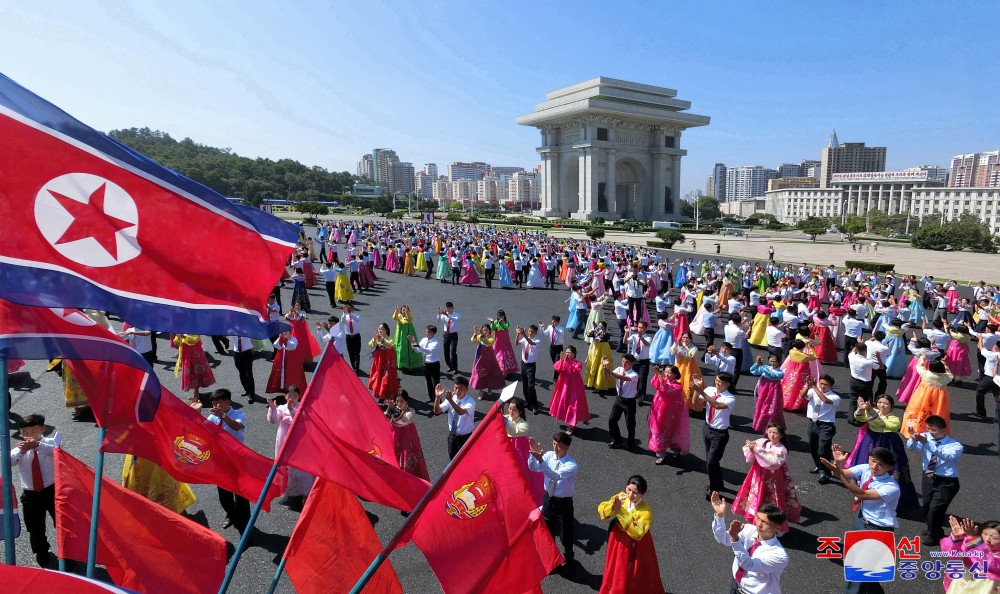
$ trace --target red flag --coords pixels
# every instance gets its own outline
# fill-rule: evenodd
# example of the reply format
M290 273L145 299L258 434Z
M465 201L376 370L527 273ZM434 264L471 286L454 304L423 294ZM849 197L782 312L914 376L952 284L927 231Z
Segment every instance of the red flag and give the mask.
M107 424L148 421L154 416L160 395L160 384L147 361L128 344L113 332L99 325L79 310L23 306L0 299L0 353L5 353L8 358L37 359L63 358L69 360L84 359L122 363L121 373L126 374L133 389L128 393L121 391L110 393L103 390L95 393L91 406L105 417Z
M541 515L518 463L497 405L492 408L475 432L435 485L426 505L410 523L406 533L399 538L397 547L411 538L424 554L447 594L481 593L521 593L537 588L542 580L563 560ZM460 562L468 557L474 551L475 563Z
M134 594L134 590L127 590L114 585L101 582L75 574L28 567L10 566L4 566L2 573L5 594L37 594L45 592L71 592L75 594Z
M172 592L213 593L219 589L226 567L226 541L216 533L137 494L103 477L96 562L105 566L115 584L141 592ZM87 559L94 477L94 471L61 449L55 449L57 545L60 557L82 561Z
M254 451L238 441L167 390L162 387L162 394L158 411L152 421L145 423L133 423L107 426L95 409L98 422L108 430L100 450L106 452L132 454L154 462L179 481L200 484L213 484L238 494L253 502L258 499L274 460ZM109 393L119 389L130 390L128 367L111 363L88 361L68 361L71 371L89 400L94 394ZM264 510L269 510L270 500L284 492L287 481L287 470L280 469L265 500Z
M367 500L409 512L429 488L429 483L399 469L391 429L384 415L343 357L328 345L300 403L277 459L280 464L294 467L337 484Z
M322 479L317 479L285 551L287 573L297 594L320 594L349 592L382 548L366 514L355 495L342 487ZM364 591L391 594L402 593L402 586L387 559L368 583Z
M0 296L25 305L91 308L114 312L141 328L213 335L236 334L261 338L271 335L264 325L267 299L296 240L295 227L257 209L237 206L212 190L159 165L84 124L0 74L0 156L5 174L0 177L0 218L6 225L0 237ZM236 266L221 265L217 258L205 257L234 249L253 255Z

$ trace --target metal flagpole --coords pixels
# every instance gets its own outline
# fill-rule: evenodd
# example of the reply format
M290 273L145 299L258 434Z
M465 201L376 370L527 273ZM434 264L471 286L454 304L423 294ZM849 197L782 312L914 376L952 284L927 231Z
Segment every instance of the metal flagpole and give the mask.
M287 559L284 554L277 568L271 583L267 591L267 594L274 594L287 561Z
M95 473L91 518L86 571L86 576L90 578L94 577L94 573L96 562L98 529L100 510L100 504L103 482L104 453L100 448L106 434L106 430L103 426L99 427L98 438L98 450L96 458L94 473Z
M246 548L256 520L263 505L264 501L276 475L279 466L275 461L268 475L256 504L253 509L248 523L246 528L241 536L233 556L229 564L223 581L219 590L219 594L225 594L232 580L237 565L242 554Z
M8 389L8 380L7 357L5 353L0 353L0 411L4 425L0 437L0 471L2 471L3 507L4 518L3 525L4 548L5 550L4 563L8 565L15 565L14 532L13 519L13 502L10 497L13 492L11 460L9 453L11 449L9 428L10 410L10 395Z

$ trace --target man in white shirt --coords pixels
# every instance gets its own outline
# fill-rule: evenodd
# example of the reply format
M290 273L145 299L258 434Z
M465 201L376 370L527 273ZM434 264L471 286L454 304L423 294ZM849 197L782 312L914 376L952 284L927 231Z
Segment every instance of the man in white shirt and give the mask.
M703 439L706 451L706 462L709 485L706 489L706 500L710 499L711 493L724 490L721 468L721 463L729 437L730 418L736 399L728 390L733 378L730 373L721 373L716 376L714 387L705 388L703 380L696 377L692 382L692 388L705 402L705 424L703 428Z
M440 366L440 340L436 338L437 328L433 325L428 325L425 329L425 337L417 343L412 335L409 338L413 350L421 354L423 361L423 370L428 392L428 400L433 401L435 397L435 388L439 385L441 375Z
M559 262L554 256L550 255L544 259L544 261L546 268L546 275L545 286L549 289L555 289L557 269Z
M326 292L327 292L331 308L336 308L337 304L335 296L335 290L337 275L338 277L340 268L329 268L325 267L320 268L324 278Z
M746 329L741 325L742 321L741 315L737 312L733 311L729 316L729 320L724 329L724 341L730 344L733 356L735 357L735 364L733 373L734 379L733 383L730 389L733 393L738 393L737 386L742 373L743 361L743 348L746 341Z
M704 363L709 367L714 369L716 374L721 373L728 373L733 376L736 363L736 358L733 353L731 345L727 342L724 342L719 349L713 346L708 347L704 359ZM730 391L734 392L732 385L730 385Z
M932 328L926 329L926 321L922 327L925 337L944 354L947 350L951 339L950 333L946 331L944 320L939 318L932 321Z
M537 337L538 327L535 325L531 325L526 329L521 326L516 327L515 341L518 345L520 350L519 357L521 364L522 390L526 408L532 410L535 415L539 414L536 386L537 357L540 342Z
M435 414L447 413L449 430L448 443L449 458L453 459L470 437L474 427L475 400L468 394L469 380L462 376L455 378L453 391L445 391L440 384L436 384L433 410Z
M629 328L627 337L628 351L635 359L633 370L638 374L637 393L637 404L642 406L646 397L647 384L650 365L650 355L649 346L652 337L647 335L648 327L644 321L639 321L636 325L635 330Z
M605 376L615 379L617 395L609 417L609 431L613 440L608 444L608 448L617 449L623 447L622 437L619 422L623 414L626 416L626 428L628 437L627 446L631 451L639 444L635 438L638 373L632 369L635 363L635 357L630 354L624 354L621 360L621 365L613 370L610 367L611 361L607 356L602 359L603 372Z
M869 359L865 342L859 342L854 345L853 351L848 356L848 365L851 373L850 388L852 399L862 396L870 404L873 400L873 374L874 370L884 366L880 354L876 353L874 359Z
M51 437L44 437L45 425L45 417L39 414L31 414L24 417L19 424L21 439L9 453L11 466L19 471L22 488L21 500L25 526L29 534L30 547L40 568L49 567L49 557L50 545L47 539L45 516L47 512L55 522L55 486L54 451L61 441L58 433L54 432Z
M776 318L769 318L770 324L765 331L765 338L767 345L767 350L769 354L774 356L781 360L783 357L783 343L787 335L788 327L787 323L782 323Z
M841 322L844 327L845 338L844 355L844 365L847 366L849 357L855 344L859 342L863 334L864 329L868 328L868 324L867 319L858 320L857 313L854 309L848 309L846 315Z
M727 503L716 491L709 497L714 512L712 528L713 535L718 543L732 548L734 556L732 567L733 583L730 592L750 594L781 594L780 577L789 563L789 557L777 537L786 519L785 512L769 502L759 506L753 526L734 519L727 527L725 521Z
M487 288L492 288L492 282L495 277L496 271L495 262L491 253L486 253L483 261L484 277Z
M618 327L620 332L620 337L618 346L616 350L619 353L626 353L627 345L626 339L627 335L628 301L620 297L614 300L613 305Z
M804 388L807 405L806 417L810 420L807 431L810 453L814 462L814 469L810 472L814 474L819 473L819 483L824 484L830 482L830 474L821 463L820 458L832 459L832 449L833 439L836 434L836 413L842 398L832 390L835 381L831 376L824 374L810 386Z
M211 396L212 407L207 421L219 426L222 430L242 443L245 443L245 436L246 420L243 412L231 407L231 392L225 388L215 390ZM245 532L248 526L251 514L251 508L249 500L236 493L217 487L220 505L224 510L228 519L223 528L235 526L241 535Z
M458 326L458 322L461 316L454 311L454 306L452 302L447 301L444 309L437 307L437 318L443 329L443 354L444 360L449 372L454 373L458 371L457 347L459 335Z
M976 411L975 416L982 420L987 420L987 413L985 403L985 395L989 391L997 402L996 416L1000 417L1000 386L995 382L1000 370L1000 343L994 342L990 349L981 348L978 355L984 359L983 371L984 377L978 381L975 394L976 404Z
M573 439L570 434L560 431L553 436L552 451L543 454L541 444L533 438L529 438L529 446L531 453L527 461L529 470L542 473L545 477L545 493L543 497L542 514L552 535L558 534L564 550L564 559L566 564L572 564L574 560L573 544L575 523L573 501L575 494L575 478L578 472L578 463L567 454Z
M340 320L339 324L343 332L349 361L355 373L360 373L360 355L361 349L360 322L360 316L356 312L352 304L345 304L342 310L343 314Z
M873 333L872 338L865 342L867 353L867 359L874 361L884 361L888 356L890 349L881 342L886 338L885 332L879 330ZM873 369L873 378L877 380L873 392L873 396L884 394L887 384L886 368L883 364L878 367Z
M254 351L252 342L250 338L242 336L230 336L229 342L234 353L234 363L238 371L239 379L244 390L242 396L247 397L251 403L256 396L253 372Z

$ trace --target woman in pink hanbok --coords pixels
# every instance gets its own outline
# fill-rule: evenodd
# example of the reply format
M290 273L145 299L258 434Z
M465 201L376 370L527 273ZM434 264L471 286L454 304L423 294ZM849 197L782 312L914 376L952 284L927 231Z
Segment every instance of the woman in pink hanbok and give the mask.
M576 359L577 352L575 346L567 345L553 365L553 369L558 375L551 397L549 405L549 415L569 425L567 433L572 434L580 422L588 422L591 417L587 401L587 397L582 375L583 364Z
M945 363L953 374L956 380L968 379L973 376L973 368L970 355L970 344L971 338L968 326L964 324L945 326L946 331L950 332L951 338L944 356Z
M515 354L509 334L509 324L504 310L499 309L496 318L488 317L487 319L490 323L490 328L494 333L494 340L493 349L502 373L506 376L520 370L519 360Z
M295 386L289 388L285 395L286 404L278 405L274 398L267 398L268 407L266 416L268 423L278 425L275 441L275 458L277 458L299 404L301 396L300 391L305 386ZM315 478L310 474L293 467L289 466L287 486L283 496L287 499L282 503L301 509L302 504L312 487Z
M747 522L753 522L761 505L770 503L785 511L786 521L780 530L787 532L789 522L795 523L799 521L801 513L801 505L798 499L795 485L791 477L786 463L788 452L782 442L785 432L781 425L771 424L766 428L766 437L756 440L747 440L743 450L745 458L751 467L742 485L734 499L731 509L734 514L742 515Z
M680 381L680 372L676 366L663 366L655 365L651 384L655 391L648 419L649 435L648 448L656 454L655 464L660 465L664 464L668 455L673 456L688 454L690 447L690 428L687 404Z
M527 481L536 504L541 505L545 491L544 486L544 475L539 472L531 472L528 467L527 461L530 454L530 449L528 433L529 426L525 418L525 410L523 402L519 399L513 399L505 404L497 404L505 411L504 420L508 436L511 440L511 444L517 455L518 464Z
M418 433L414 424L415 412L409 405L409 397L406 390L400 390L391 406L386 411L386 416L389 421L396 451L398 464L401 469L412 475L425 480L429 480L427 468Z
M816 356L806 351L806 345L800 340L795 340L786 358L781 367L785 374L781 381L783 405L786 411L796 411L802 409L806 403L803 393L806 386L811 385L812 380L820 376L813 375L814 371L812 364L816 360Z

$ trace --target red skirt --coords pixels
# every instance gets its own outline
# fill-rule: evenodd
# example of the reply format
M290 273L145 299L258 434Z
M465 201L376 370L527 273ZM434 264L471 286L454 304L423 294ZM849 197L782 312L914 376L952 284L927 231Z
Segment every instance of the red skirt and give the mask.
M391 426L398 462L401 469L419 478L430 480L417 430L414 424L410 424L401 427Z
M600 594L665 594L660 575L658 562L651 534L647 533L641 540L636 541L626 533L615 518L609 533L604 575L600 589Z
M272 364L272 369L267 382L266 393L284 393L289 386L295 385L300 389L300 393L304 393L307 385L307 381L303 367L303 362L300 355L301 347L291 351L283 349L276 351Z
M321 354L321 349L315 337L310 331L306 320L300 317L298 320L290 321L292 328L292 334L296 339L298 343L297 349L301 354L302 363L313 361L315 357Z
M368 388L376 398L382 399L395 397L399 390L399 381L397 371L395 348L375 348L368 383Z
M183 353L181 361L181 391L196 390L214 385L216 381L211 367L207 360L200 341L197 345L183 346Z

